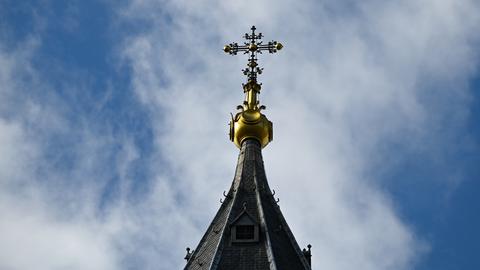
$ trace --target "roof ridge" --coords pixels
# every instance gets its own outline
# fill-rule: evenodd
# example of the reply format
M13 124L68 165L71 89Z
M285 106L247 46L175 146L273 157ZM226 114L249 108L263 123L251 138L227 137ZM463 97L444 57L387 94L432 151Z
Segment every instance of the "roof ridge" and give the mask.
M263 211L262 201L260 197L260 189L261 188L257 188L256 194L257 198L257 206L259 210L259 215L263 216L262 217L260 222L264 228L266 241L265 243L267 252L268 259L270 267L270 270L277 270L277 268L275 262L273 251L271 245L268 226L265 221L265 219ZM256 184L256 186L258 187L258 184L256 171L256 167L254 167L254 180Z
M240 183L242 179L242 176L245 165L244 158L244 154L242 157L242 149L238 159L238 162L233 182L230 189L228 195L233 192L233 197L231 198L231 202L227 216L222 230L222 234L220 239L217 244L217 249L213 257L212 262L209 268L211 270L216 270L220 261L220 256L223 250L223 246L221 249L219 245L223 242L225 235L225 229L230 222L229 222L231 218L232 214L232 209L238 199L238 192L237 192L240 187ZM239 161L242 159L242 162ZM237 183L237 186L234 185Z

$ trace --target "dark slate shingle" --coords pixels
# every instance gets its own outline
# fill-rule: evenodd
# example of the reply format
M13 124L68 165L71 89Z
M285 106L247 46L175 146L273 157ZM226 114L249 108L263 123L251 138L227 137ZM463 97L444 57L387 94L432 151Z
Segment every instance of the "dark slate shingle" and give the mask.
M265 174L260 144L254 140L247 140L242 145L239 156L235 175L232 185L224 201L209 227L186 265L185 270L293 270L301 270L310 269L308 263L299 247L271 193ZM252 243L232 243L230 230L232 223L245 210L260 226L259 241Z

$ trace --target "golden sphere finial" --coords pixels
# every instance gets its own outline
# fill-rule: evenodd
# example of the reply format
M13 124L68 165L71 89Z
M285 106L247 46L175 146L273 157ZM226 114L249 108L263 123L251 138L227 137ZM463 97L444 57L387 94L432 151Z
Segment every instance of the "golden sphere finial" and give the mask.
M260 142L262 148L264 148L268 143L272 141L273 137L273 125L271 121L269 121L265 115L261 113L259 109L247 109L232 116L230 123L230 138L239 149L242 143L243 142L248 139L254 139Z

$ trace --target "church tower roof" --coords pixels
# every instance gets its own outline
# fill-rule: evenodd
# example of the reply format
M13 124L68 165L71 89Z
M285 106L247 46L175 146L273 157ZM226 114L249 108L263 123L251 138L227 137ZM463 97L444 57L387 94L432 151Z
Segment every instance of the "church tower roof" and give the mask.
M256 55L262 48L272 53L282 48L282 44L270 41L268 46L256 41L261 38L261 34L255 34L255 27L252 27L252 35L244 34L251 42L239 47L235 42L226 46L224 50L228 53L233 54L243 50L251 53L248 68L244 73L248 78L248 82L243 86L247 97L243 105L238 107L241 111L230 122L230 138L240 149L235 175L228 193L224 193L224 198L221 206L195 250L191 252L187 248L187 264L184 270L229 270L233 269L244 270L292 270L311 269L310 262L310 246L302 251L298 245L281 211L276 199L267 182L262 155L262 149L272 140L272 124L260 111L264 106L258 106L257 96L260 90L260 86L256 80L260 70L256 63Z

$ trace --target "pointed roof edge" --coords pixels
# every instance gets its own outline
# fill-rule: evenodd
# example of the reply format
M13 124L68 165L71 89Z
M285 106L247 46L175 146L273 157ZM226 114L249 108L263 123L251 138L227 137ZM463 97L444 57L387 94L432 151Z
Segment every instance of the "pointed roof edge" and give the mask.
M193 251L191 257L188 259L187 264L186 264L184 269L187 269L195 260L199 255L200 249L206 241L208 237L208 232L212 231L214 229L213 227L217 224L213 221L215 221L221 213L221 211L219 210L210 224L207 229L206 233L203 236L198 244L196 249L194 250ZM222 227L222 235L224 229ZM211 266L210 265L208 269L210 269ZM229 206L224 206L227 207Z
M218 242L216 247L216 251L213 257L213 259L209 268L207 269L213 270L217 269L221 256L223 249L224 248L220 246L223 242L225 238L225 230L228 226L223 226L223 228L221 232L221 236ZM225 223L225 225L229 224L229 220L228 220L231 214L232 208L237 198L235 190L233 185L232 184L231 190L233 194L234 194L228 209L227 219Z
M273 209L280 218L280 221L287 235L290 242L294 248L303 265L307 269L311 269L311 265L308 262L306 258L288 225L273 196L271 192L267 181L267 193L269 193L270 200L277 206ZM267 239L267 251L269 251L269 260L270 258L274 259L273 251L271 246L270 235L269 237L270 232L268 229L267 224L265 224L265 232ZM260 198L259 190L257 187L256 193L257 197L257 201L259 205L259 212L262 216L262 220L264 223L265 218L262 204L262 200ZM257 173L256 169L254 166L254 180L258 188ZM271 269L273 270L277 268L276 267ZM275 264L274 260L271 261Z
M234 186L238 168L240 164L237 164L237 167L235 171L234 179L231 186L230 190L226 197L229 201L228 203L224 202L219 209L208 227L206 232L201 239L197 247L192 253L192 255L188 261L184 269L188 268L198 256L199 249L201 248L208 238L209 233L217 223L213 222L222 214L222 208L226 208L227 214L227 223L235 200L236 194L236 190ZM212 266L218 264L218 259L217 255L219 250L219 246L222 241L224 237L225 226L222 226L221 232L221 236L218 242L217 242L215 250L216 250L212 260L208 268L208 269L212 269ZM243 163L240 171L243 171Z
M291 230L282 213L279 209L279 207L278 207L274 209L276 210L275 211L280 218L280 222L282 223L282 227L283 227L291 243L295 250L303 265L307 269L311 269L311 265L309 264L305 255L302 251Z

